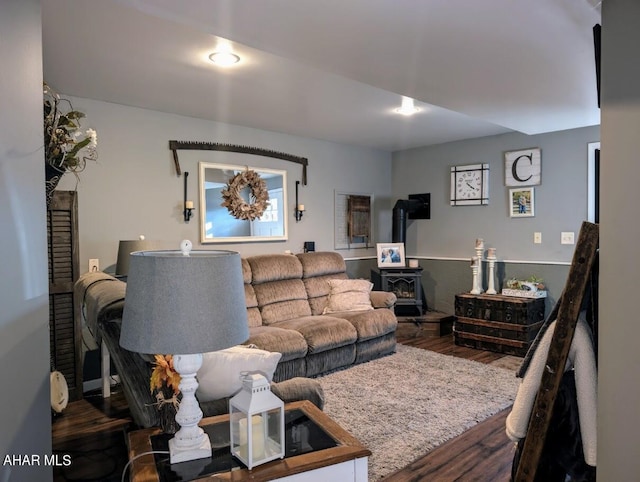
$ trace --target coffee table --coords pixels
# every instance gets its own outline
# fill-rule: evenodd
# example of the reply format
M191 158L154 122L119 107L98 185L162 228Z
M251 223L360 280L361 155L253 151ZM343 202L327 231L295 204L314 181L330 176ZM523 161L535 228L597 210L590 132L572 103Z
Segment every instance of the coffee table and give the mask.
M213 457L170 465L168 454L146 454L133 461L131 465L130 480L137 482L157 482L216 481L249 481L256 482L276 480L286 482L324 482L329 480L340 481L366 482L368 475L368 457L372 454L367 448L309 401L285 404L285 458L258 466L249 471L243 463L231 456L229 445L229 414L203 419L200 424L211 438ZM169 437L156 428L133 431L129 435L129 458L154 450L167 450Z

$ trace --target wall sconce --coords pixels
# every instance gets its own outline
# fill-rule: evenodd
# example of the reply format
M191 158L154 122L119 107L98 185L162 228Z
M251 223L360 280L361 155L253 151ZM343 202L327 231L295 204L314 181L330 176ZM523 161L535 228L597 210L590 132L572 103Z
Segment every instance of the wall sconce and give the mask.
M184 174L184 208L183 213L185 222L189 221L193 214L194 206L193 201L187 199L187 181L189 173L185 171Z
M295 216L296 222L299 222L301 219L305 210L305 208L304 204L299 204L298 199L298 190L300 182L301 181L296 181L296 185L295 200L296 204L295 211Z

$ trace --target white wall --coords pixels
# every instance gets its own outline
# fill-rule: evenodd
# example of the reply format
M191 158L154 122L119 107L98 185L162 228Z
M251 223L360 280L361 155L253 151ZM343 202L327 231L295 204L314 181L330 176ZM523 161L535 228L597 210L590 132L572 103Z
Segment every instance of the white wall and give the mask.
M49 375L50 370L49 353L47 257L42 122L42 58L40 0L10 0L0 2L0 64L0 91L2 95L2 113L0 120L0 249L2 255L2 287L0 295L0 386L4 387L0 409L0 455L4 463L5 456L38 455L43 460L45 454L51 454ZM42 466L3 465L0 469L0 481L51 481L51 467Z
M99 258L102 270L115 263L119 239L137 239L139 234L162 242L165 248L177 248L181 239L188 238L199 248L199 219L197 186L199 161L234 163L288 170L288 193L289 239L285 242L271 242L205 245L213 249L233 249L244 255L290 251L301 252L304 241L316 241L316 250L334 250L333 218L334 190L375 193L376 238L389 242L390 230L391 155L387 152L338 144L107 103L91 99L71 98L74 107L87 115L84 126L97 129L99 160L87 166L78 183L81 273L87 271L88 258ZM183 221L182 210L184 179L176 176L171 152L168 147L169 140L202 141L236 144L262 148L309 158L308 185L299 187L300 202L305 204L306 211L301 221L296 223L293 214L295 202L295 180L301 180L301 165L272 158L206 151L178 151L182 170L189 172L189 197L196 202L195 217L187 224ZM57 189L75 189L75 177L67 173ZM375 254L375 250L340 251L345 257Z
M640 458L638 454L640 426L640 386L637 382L640 365L638 342L640 335L637 298L638 242L640 238L639 217L636 200L640 173L640 157L638 151L640 128L640 65L636 49L640 42L640 3L636 0L614 0L602 2L602 92L601 99L602 131L601 186L602 190L600 252L599 357L598 420L598 481L625 481L638 480L640 472Z

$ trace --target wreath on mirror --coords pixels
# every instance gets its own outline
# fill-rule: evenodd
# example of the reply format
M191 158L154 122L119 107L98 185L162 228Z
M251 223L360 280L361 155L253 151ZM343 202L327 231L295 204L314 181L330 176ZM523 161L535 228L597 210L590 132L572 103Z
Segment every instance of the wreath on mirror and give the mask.
M261 217L269 204L269 195L265 181L260 177L258 173L247 168L245 171L237 174L227 182L226 186L221 192L223 200L222 206L227 208L231 215L238 219L251 221ZM250 190L248 203L241 195L243 189L248 187Z

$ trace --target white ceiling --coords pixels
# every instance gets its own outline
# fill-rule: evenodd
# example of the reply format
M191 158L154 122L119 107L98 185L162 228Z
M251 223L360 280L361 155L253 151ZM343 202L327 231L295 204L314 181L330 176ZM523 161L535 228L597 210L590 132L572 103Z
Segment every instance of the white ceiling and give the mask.
M592 27L601 20L598 0L104 0L42 0L44 79L61 93L268 130L391 151L513 131L534 134L599 124L599 110L597 106ZM220 41L229 41L243 61L228 70L215 67L206 59ZM403 95L415 98L422 111L409 119L395 113Z

